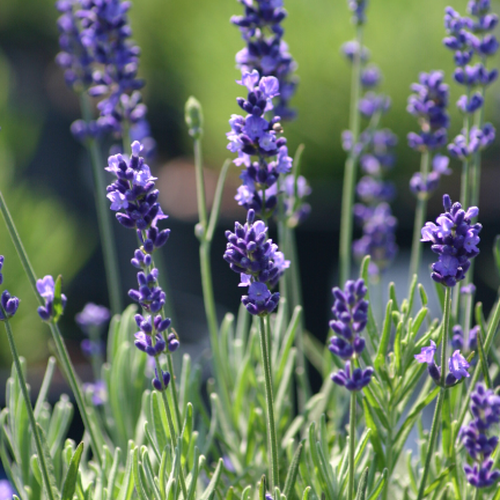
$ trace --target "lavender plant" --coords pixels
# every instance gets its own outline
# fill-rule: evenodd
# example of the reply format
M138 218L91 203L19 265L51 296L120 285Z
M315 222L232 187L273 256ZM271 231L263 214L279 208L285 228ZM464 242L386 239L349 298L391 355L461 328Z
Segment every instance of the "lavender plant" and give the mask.
M246 219L225 232L227 248L221 257L240 278L233 284L243 289L238 315L227 313L219 323L210 258L230 159L222 167L212 207L208 208L202 160L203 111L195 97L186 102L186 122L194 147L199 222L194 229L200 244L200 270L214 378L203 379L201 361L194 363L186 352L177 364L183 333L166 314L167 292L161 283L157 260L171 235L161 206L154 164L146 159L152 145L138 88L144 84L138 77L138 47L133 43L127 14L131 3L118 0L70 0L58 2L61 52L57 57L68 85L80 94L85 115L71 130L92 152L98 206L107 198L119 224L135 232L137 246L130 261L137 274L137 287L127 291L132 304L123 310L116 300L121 291L108 269L112 316L107 308L88 303L75 320L87 337L81 346L92 362L93 383L81 383L61 333L60 320L73 296L62 293L62 278L48 275L38 280L1 192L0 210L39 304L38 316L51 330L56 358L50 358L35 404L31 400L25 361L19 356L15 341L16 313L22 301L4 289L0 299L0 320L4 323L14 362L6 393L6 406L0 413L0 459L10 481L6 496L23 500L149 499L160 500L277 500L476 499L500 500L499 445L500 397L494 387L500 373L495 339L500 323L499 297L486 320L480 303L474 304L475 286L469 281L473 259L479 258L479 207L468 202L478 199L479 150L494 139L493 127L484 124L481 108L486 87L496 78L496 70L486 70L486 59L498 46L491 32L497 22L488 0L469 1L468 12L475 19L461 18L451 7L446 10L447 46L453 48L460 63L453 78L468 89L458 103L466 117L464 135L449 146L450 153L474 167L463 177L460 202L443 195L444 213L424 224L427 198L439 188L440 176L450 174L448 159L437 151L446 145L448 88L442 72L421 73L407 110L418 118L421 131L409 134L410 147L422 153L422 168L409 182L418 202L408 296L401 300L392 281L381 323L373 309L372 270L387 271L396 251L394 232L396 223L387 203L395 190L382 176L393 165L397 135L378 125L389 99L373 92L382 72L370 64L362 39L367 1L348 0L358 37L343 48L352 65L351 131L342 137L347 154L342 220L341 282L332 289L334 299L329 348L318 347L305 332L293 228L311 211L304 199L311 191L299 169L302 147L292 161L280 121L295 115L288 105L296 88L295 65L283 40L282 22L286 16L281 0L243 0L245 15L233 17L247 45L236 57L247 96L236 99L244 115L232 115L227 139L242 181L235 199L246 211ZM79 444L67 437L74 406L64 394L52 409L48 397L57 362L66 378L85 428ZM419 280L421 243L429 242L436 257L429 276L436 283L437 297L429 297ZM364 218L364 236L351 247L352 216ZM304 346L323 379L320 390L314 392ZM106 165L99 156L108 132L116 140ZM365 172L356 190L364 204L352 209L357 165ZM358 278L350 281L352 251L362 257ZM452 290L464 297L463 315L452 309ZM422 411L435 404L431 429L425 430ZM108 210L100 215L101 229L107 227ZM475 52L483 60L475 66L468 65ZM98 98L96 118L89 97ZM277 245L269 235L277 223ZM0 285L5 258L0 256ZM370 120L361 133L361 117ZM113 180L104 188L104 172ZM113 257L110 241L104 256ZM412 432L419 434L415 453ZM105 346L103 328L110 321ZM17 294L15 281L8 288Z

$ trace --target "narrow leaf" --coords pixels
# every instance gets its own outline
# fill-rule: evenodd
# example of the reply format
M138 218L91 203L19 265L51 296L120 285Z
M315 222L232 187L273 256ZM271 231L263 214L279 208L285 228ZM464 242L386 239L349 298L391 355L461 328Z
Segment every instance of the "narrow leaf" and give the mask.
M358 487L356 496L356 500L365 500L368 480L368 475L369 469L370 468L366 467L362 474L362 475L358 484Z
M387 479L387 469L384 469L384 470L381 476L377 482L373 490L368 498L368 500L376 500L381 492Z
M78 478L79 466L83 450L84 450L84 444L85 443L81 442L76 449L71 459L67 473L63 483L62 494L61 500L72 500L75 491L77 479Z
M391 328L391 324L392 300L389 301L386 307L386 312L382 330L382 335L376 357L374 363L375 369L378 371L385 362L385 358L390 338Z
M200 500L212 500L214 496L217 485L221 475L222 469L223 460L220 458L217 467L211 480L209 484L203 494L200 498Z
M55 473L52 459L47 443L46 439L45 434L42 427L37 423L37 427L38 433L41 443L45 462L47 469L48 477L51 488L55 497L59 499L60 495L57 487L57 483L55 477Z
M290 498L298 474L298 470L302 451L303 447L303 442L301 442L298 447L293 457L286 479L283 492L286 498Z

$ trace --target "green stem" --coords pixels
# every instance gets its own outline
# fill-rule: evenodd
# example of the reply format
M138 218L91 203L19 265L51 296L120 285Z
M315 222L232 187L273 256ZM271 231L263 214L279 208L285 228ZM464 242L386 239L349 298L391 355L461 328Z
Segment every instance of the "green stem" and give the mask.
M260 336L261 358L264 373L267 413L268 453L271 457L270 484L270 490L274 491L275 486L279 488L279 475L278 444L274 415L272 378L268 348L268 343L266 339L266 324L269 320L269 315L266 318L260 317L260 326L259 330Z
M169 384L175 411L177 425L179 430L179 436L182 428L182 421L180 409L176 387L174 367L173 360L171 352L167 351L167 364L168 370L171 375L171 383Z
M340 266L339 273L341 285L349 279L351 268L352 224L353 214L352 214L354 198L357 160L354 149L358 141L360 130L360 117L358 109L361 91L361 85L360 81L361 69L362 33L363 35L362 27L358 25L356 33L356 40L358 44L358 49L354 57L352 72L351 91L350 118L350 128L352 135L352 148L346 161L343 186L341 217L339 261Z
M440 378L441 387L445 387L446 374L446 370L447 362L446 355L449 333L449 327L451 311L451 287L445 287L444 305L443 326L443 333L441 345L441 380Z
M194 154L196 178L198 212L199 216L199 222L203 229L204 234L206 234L207 228L207 214L206 199L203 166L202 151L201 138L194 138Z
M387 430L386 451L386 459L387 475L386 480L384 484L383 496L383 500L387 500L388 498L390 484L390 480L392 472L392 456L393 452L392 447L393 443L392 438L393 440L392 433L393 418L392 403L389 409L389 421L390 425Z
M53 324L49 324L50 329L56 348L59 362L62 366L63 373L69 383L81 415L85 428L89 434L90 439L95 458L100 467L101 464L101 452L104 440L101 434L98 442L94 429L97 424L94 413L85 404L81 387L81 383L76 375L75 371L58 327ZM14 223L2 193L0 191L0 209L12 240L34 293L40 305L44 305L44 301L37 291L36 284L37 279Z
M430 438L428 442L428 446L425 463L424 469L421 480L419 489L418 494L417 500L422 500L424 494L426 483L427 478L429 471L435 443L440 427L440 423L441 417L442 407L444 396L444 391L443 387L440 392L437 400L432 424L431 429L431 433Z
M481 496L481 492L480 488L475 488L473 499L474 500L480 500L482 495Z
M441 344L441 377L440 382L441 388L436 405L434 414L424 468L419 488L417 500L422 500L424 493L428 474L430 469L430 465L434 450L435 443L439 432L441 419L442 408L445 394L446 364L446 349L448 340L450 315L451 311L451 289L447 286L445 289L443 327L443 334Z
M102 248L110 305L113 314L118 314L122 312L123 306L121 292L121 284L116 247L111 221L111 214L110 210L107 206L105 183L104 164L99 146L95 139L89 139L86 144L87 149L89 153L92 169L95 189L95 199L100 239L102 243ZM82 94L80 100L82 115L86 122L90 122L92 118L88 95Z
M18 353L15 344L12 330L8 320L5 320L4 323L17 374L30 421L30 424L34 438L39 460L44 483L49 500L56 500L52 489L45 455L42 447L42 443L37 426L26 383L23 373ZM2 307L2 309L5 318L6 314Z
M179 429L179 435L177 435L175 428L166 393L166 388L164 385L161 366L158 357L155 357L155 361L157 374L159 380L163 387L161 394L163 403L167 417L167 419L171 441L172 448L172 452L175 452L176 446L176 437L179 436L179 442L180 440L180 426ZM180 481L184 499L187 499L187 490L184 477L184 472L182 466L179 467L180 475ZM171 384L173 381L173 375L171 372ZM180 455L179 460L183 459Z
M421 259L422 245L420 241L421 237L421 230L424 224L427 210L427 198L425 193L422 193L422 196L417 198L417 203L416 207L411 255L409 277L409 285L410 287L414 275L418 273ZM420 169L424 183L426 179L429 171L431 157L430 157L429 151L422 152L421 161L421 167Z
M356 392L352 390L351 395L350 403L349 434L349 471L348 494L348 500L354 500L354 495L355 457L356 435Z
M230 400L227 389L221 369L220 352L218 338L218 325L215 300L214 296L213 287L212 273L210 261L211 251L211 245L213 234L208 232L208 221L203 166L201 138L194 138L194 153L196 180L199 223L196 228L196 235L200 241L200 265L203 295L204 305L207 321L213 359L213 367L216 381L220 391L224 407L227 409L231 408Z
M312 395L312 391L307 373L307 365L304 346L304 335L306 330L304 313L302 312L300 316L300 321L295 340L297 349L297 367L296 371L299 382L297 389L298 393L298 402L299 412L303 412L307 403ZM295 229L286 227L285 232L289 257L292 263L290 271L291 292L289 296L291 300L291 306L290 310L292 314L296 307L303 305L301 282Z

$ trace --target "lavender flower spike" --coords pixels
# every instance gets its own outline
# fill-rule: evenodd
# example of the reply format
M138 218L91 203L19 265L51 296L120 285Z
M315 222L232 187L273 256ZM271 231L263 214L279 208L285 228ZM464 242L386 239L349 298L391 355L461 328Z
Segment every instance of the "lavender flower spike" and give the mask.
M495 395L493 391L485 388L484 384L478 383L471 395L471 405L470 407L473 418L471 422L461 428L460 434L465 448L475 463L471 467L468 463L464 465L464 470L468 482L476 488L484 488L492 486L500 479L500 470L496 469L492 470L494 462L491 457L498 444L498 437L494 436L488 437L487 432L492 424L497 424L500 420L500 397Z
M351 391L359 391L369 383L374 369L370 367L365 369L357 368L351 371L351 361L360 356L365 346L365 340L360 335L366 326L368 319L368 302L364 298L367 292L364 280L360 279L356 281L347 281L343 291L336 286L332 291L335 299L332 309L334 320L330 321L330 327L337 334L330 339L329 351L345 360L345 369L333 374L331 378L337 384L345 387Z
M459 350L455 350L455 351L448 361L449 371L445 381L445 386L448 387L455 385L460 379L470 377L470 375L467 371L470 365L462 355ZM436 343L432 340L430 342L430 346L421 348L421 353L413 356L420 363L426 363L428 372L432 379L440 386L441 371L443 367L436 365L434 357L437 349Z
M279 292L271 293L271 289L275 287L285 270L289 267L290 263L278 249L271 239L267 239L267 227L263 221L255 221L255 213L252 209L248 211L247 222L243 226L236 221L234 233L226 230L227 246L223 257L229 264L231 269L240 275L241 282L239 286L249 287L248 295L242 296L242 302L250 313L254 315L267 315L276 308L279 298Z
M59 297L56 296L56 284L52 276L47 275L42 279L38 279L36 284L38 292L45 301L45 305L38 307L38 313L41 319L46 322L57 322L65 307L67 300L66 296L64 294L60 293ZM60 301L60 307L58 304Z
M4 321L14 316L18 308L19 304L19 300L17 297L11 296L8 290L4 290L0 298L0 305L1 303L0 312L0 321ZM3 276L1 272L3 267L4 261L4 256L0 255L0 284L4 283L3 282Z
M248 91L247 99L237 98L238 105L248 114L245 116L233 114L229 122L231 129L226 135L229 142L227 148L239 156L233 162L238 166L246 167L240 176L244 184L239 188L235 199L248 210L252 209L266 218L273 214L277 204L277 194L276 185L279 175L289 173L292 167L292 158L288 156L288 150L286 144L286 138L277 136L282 133L279 116L266 120L266 113L274 108L272 99L280 93L279 80L274 77L260 77L256 69L249 73L245 71L239 84L246 87Z
M110 311L106 307L97 305L93 303L87 303L82 311L75 316L75 319L77 323L84 332L87 333L93 328L98 328L106 324L106 323L110 318Z
M465 212L459 202L452 204L449 195L443 195L443 203L445 211L436 219L437 225L428 221L421 230L422 237L421 241L432 243L432 251L439 255L438 261L432 265L432 272L431 276L433 280L448 287L454 287L458 281L463 280L470 265L470 260L479 254L478 244L480 240L478 235L482 228L481 223L472 224L471 220L477 216L479 211L477 207L471 207Z
M245 15L232 17L231 22L239 27L243 39L248 45L236 54L236 64L243 74L255 71L262 77L272 76L278 79L281 91L278 98L278 102L274 113L285 120L294 118L296 114L295 110L289 108L289 102L295 92L298 80L293 74L298 66L288 51L288 46L282 39L284 31L280 23L286 18L287 13L283 6L283 0L237 0L245 6Z

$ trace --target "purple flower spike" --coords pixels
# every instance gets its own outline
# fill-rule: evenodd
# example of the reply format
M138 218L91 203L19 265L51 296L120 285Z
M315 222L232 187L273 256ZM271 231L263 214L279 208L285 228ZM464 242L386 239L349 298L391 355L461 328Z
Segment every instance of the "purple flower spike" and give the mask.
M500 422L500 397L494 394L492 390L486 388L482 383L478 383L471 395L471 400L470 407L473 419L468 425L464 425L459 432L465 448L475 463L471 466L467 464L463 465L466 476L468 482L477 488L482 488L489 487L495 484L500 477L500 470L492 470L494 462L490 457L498 445L498 436L488 437L487 432L491 426Z
M420 354L414 355L414 357L418 362L423 363L431 364L434 363L434 356L437 349L435 342L431 340L430 343L431 345L427 347L423 347Z
M249 287L248 294L241 297L242 303L252 315L264 316L272 312L277 307L280 297L279 293L271 293L271 289L275 287L285 270L289 267L290 263L278 249L277 245L267 238L268 229L263 221L255 221L255 210L249 209L247 216L247 222L243 226L236 221L234 233L226 230L227 246L223 258L228 262L232 270L240 274L240 287Z
M153 388L160 392L166 390L170 382L171 374L167 371L161 371L162 375L161 380L156 369L155 367L155 377L152 381Z
M0 321L4 321L14 316L18 308L19 304L19 300L17 297L11 296L7 290L3 290L0 300L1 305L0 314Z
M346 361L345 369L331 375L334 382L345 387L349 390L360 390L370 382L373 372L373 368L369 367L364 370L357 368L351 373L351 360L357 358L365 348L365 340L359 335L366 326L368 318L368 303L364 298L367 292L366 286L362 278L355 281L347 281L343 290L337 287L333 288L334 302L332 310L335 319L330 322L330 326L337 335L330 339L329 351Z
M45 305L38 307L37 311L40 317L44 321L48 322L59 319L56 316L56 311L54 311L55 285L53 277L48 275L42 279L38 279L36 284L38 293L45 299ZM62 310L64 310L68 298L63 294L61 294L61 298Z
M492 459L488 459L481 464L476 464L472 467L467 464L464 465L464 469L466 476L468 482L477 488L484 488L492 486L497 482L500 477L500 470L496 469L492 471L492 469L494 463Z
M295 92L298 80L293 74L297 65L288 51L288 46L282 39L284 31L280 23L288 16L281 0L238 0L244 7L246 13L242 16L233 16L230 21L239 27L243 39L248 45L236 54L236 62L242 73L241 83L250 91L256 86L260 77L264 77L261 81L260 88L270 99L279 95L274 111L275 115L285 119L294 119L296 112L289 107L289 102Z
M451 357L449 359L449 367L450 373L454 376L457 381L462 378L466 378L471 377L467 370L470 366L466 359L462 356L459 350L455 350Z
M104 354L105 350L105 344L99 340L99 342L88 339L83 339L80 345L82 351L85 356L90 358L94 356Z
M146 233L146 238L140 237L146 247L146 240L152 240L148 246L150 254L157 246L162 246L166 241L168 234L160 237L162 233L157 230L157 222L168 217L162 213L158 200L159 191L155 188L156 177L152 176L149 166L145 163L144 158L139 155L144 146L135 140L131 147L133 152L130 158L121 154L113 155L108 158L108 166L106 170L112 173L118 179L107 187L107 196L111 203L111 209L118 212L116 216L118 221L127 228L133 228ZM155 244L157 238L160 238L159 244Z
M81 141L101 135L111 133L118 139L127 128L132 138L143 141L148 147L148 153L153 152L155 145L154 141L150 136L150 129L146 119L147 108L142 102L142 96L138 90L145 83L137 77L140 49L130 41L132 32L128 23L129 2L117 0L72 0L57 2L56 7L61 13L58 23L61 52L56 57L57 64L63 68L67 85L77 92L87 91L90 96L102 98L97 105L100 115L98 119L86 123L81 120L74 122L71 127L74 137Z
M93 303L87 303L82 311L75 316L75 319L77 323L84 332L87 333L93 328L98 328L106 324L110 317L110 311L106 307L97 305Z
M178 339L175 333L172 332L168 335L167 340L167 344L169 352L173 352L177 350L180 344Z
M107 401L108 397L108 393L106 384L104 380L98 380L94 383L85 383L83 386L83 390L90 393L92 398L92 402L96 407L101 406Z
M226 135L229 142L227 148L239 156L233 161L236 165L245 167L240 175L243 185L239 188L235 199L248 210L252 210L267 217L273 214L277 204L277 182L279 175L289 173L292 167L292 158L288 156L288 151L285 138L278 135L282 133L279 115L267 120L266 113L274 109L272 98L279 92L279 80L273 76L259 78L258 73L255 69L252 73L244 72L240 83L248 88L248 99L238 98L237 103L248 114L244 116L234 114L229 121L231 129Z
M366 255L370 255L375 268L376 274L379 274L387 269L393 261L397 254L398 250L398 246L396 243L395 232L397 225L397 219L393 216L391 208L389 204L385 202L381 202L374 206L366 206L357 203L354 207L354 216L357 223L362 226L363 231L363 235L360 239L353 242L353 251L354 255L358 260L362 260Z
M472 224L471 217L475 217L478 213L477 207L471 207L465 212L462 208L461 204L457 202L452 205L449 195L444 195L443 203L445 211L436 219L437 225L428 221L421 230L422 237L421 241L432 243L432 250L439 255L438 261L432 265L432 272L431 277L437 282L449 287L454 287L458 281L462 280L470 266L470 260L479 254L478 244L480 240L478 234L482 228L481 224Z
M374 371L372 367L367 367L366 369L356 368L351 372L351 365L350 361L346 361L345 365L345 369L339 371L331 376L332 381L338 385L346 387L350 391L358 391L367 386L370 382Z
M488 389L482 384L478 383L475 388L475 390L471 395L471 412L475 420L474 420L478 428L482 430L486 430L492 425L500 422L500 396L496 395L492 390Z
M421 130L420 134L410 133L408 136L408 142L410 147L420 151L433 150L442 147L446 142L446 130L449 126L449 116L447 112L449 93L448 85L443 83L444 75L441 71L431 71L433 72L420 74L419 83L412 84L411 88L414 93L408 98L408 102L407 111L411 114L418 118L421 125Z
M363 25L366 21L366 16L365 12L368 0L348 0L348 5L349 9L353 14L352 23L356 25Z
M278 304L280 295L277 292L272 294L265 283L257 282L252 282L249 287L248 295L242 296L242 303L252 315L266 316L274 310Z

